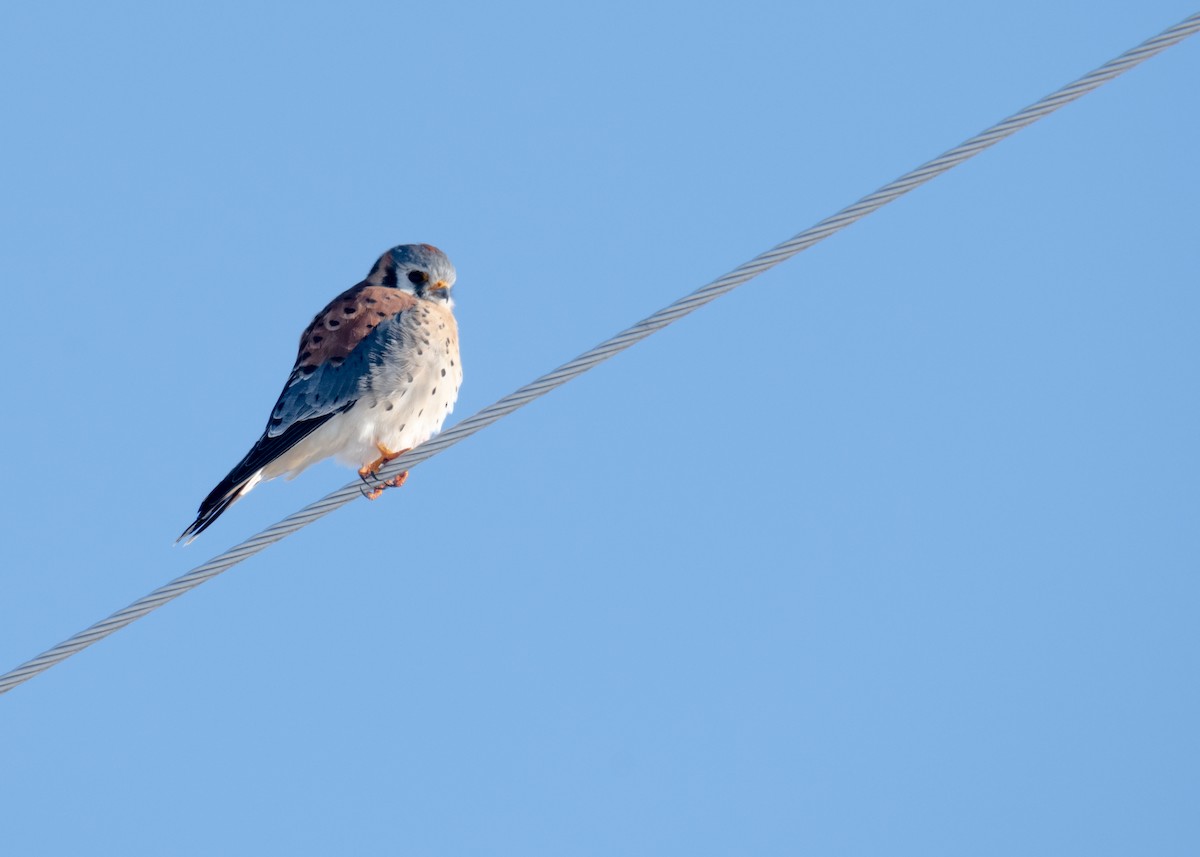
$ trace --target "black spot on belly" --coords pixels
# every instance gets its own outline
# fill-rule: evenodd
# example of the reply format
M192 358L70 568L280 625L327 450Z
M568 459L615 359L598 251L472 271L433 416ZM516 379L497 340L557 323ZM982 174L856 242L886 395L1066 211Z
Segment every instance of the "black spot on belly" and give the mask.
M389 402L385 405L385 410L389 411L393 410L394 406L393 403Z
M444 377L446 376L446 370L447 369L443 368L439 371L441 371L441 376Z

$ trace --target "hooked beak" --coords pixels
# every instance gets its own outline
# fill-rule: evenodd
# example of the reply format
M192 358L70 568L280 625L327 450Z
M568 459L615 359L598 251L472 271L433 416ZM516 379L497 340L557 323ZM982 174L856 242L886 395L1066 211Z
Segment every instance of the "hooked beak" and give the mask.
M428 289L434 291L443 290L449 288L449 283L443 280L439 280L427 286Z

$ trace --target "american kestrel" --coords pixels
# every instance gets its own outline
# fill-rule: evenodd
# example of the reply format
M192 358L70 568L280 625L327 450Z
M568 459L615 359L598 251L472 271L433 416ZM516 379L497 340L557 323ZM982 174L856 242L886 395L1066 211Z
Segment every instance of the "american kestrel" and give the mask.
M374 477L382 465L439 432L455 401L463 378L451 291L457 275L449 259L438 248L423 244L396 246L379 257L366 279L335 298L313 321L301 336L297 360L263 433L255 445L203 501L195 520L179 538L190 540L205 530L235 501L259 483L285 474L291 478L313 463L331 456L358 467L360 475L371 487L368 497L375 500L385 487L403 485L407 471L385 482Z

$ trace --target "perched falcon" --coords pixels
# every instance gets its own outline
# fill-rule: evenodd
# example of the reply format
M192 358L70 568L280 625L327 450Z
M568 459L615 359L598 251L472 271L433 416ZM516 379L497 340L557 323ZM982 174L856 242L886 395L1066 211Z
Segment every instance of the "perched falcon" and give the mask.
M374 476L382 465L437 433L454 405L463 378L451 292L457 273L448 258L434 246L422 244L396 246L379 258L365 280L338 296L317 316L301 336L297 360L263 434L246 455L201 503L196 519L179 537L189 541L209 527L230 505L260 482L283 475L294 476L310 465L330 456L359 467L360 476L371 483L370 499L376 499L385 487L402 485L407 472L383 483Z

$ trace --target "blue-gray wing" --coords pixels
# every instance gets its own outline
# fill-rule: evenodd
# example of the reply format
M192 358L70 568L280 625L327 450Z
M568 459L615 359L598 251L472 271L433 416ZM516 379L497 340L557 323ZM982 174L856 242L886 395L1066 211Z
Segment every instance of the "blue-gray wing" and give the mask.
M296 364L273 410L265 434L267 438L281 437L295 426L345 411L363 394L372 366L382 360L388 343L399 334L402 317L418 302L413 295L392 288L360 284L337 298L316 318L302 336Z
M204 499L194 522L186 529L180 539L191 539L204 530L234 501L259 470L281 457L330 419L352 407L367 388L372 368L384 359L393 340L402 335L402 320L417 303L415 296L394 288L363 283L341 294L318 315L302 335L296 364L273 410L265 432L246 455Z

